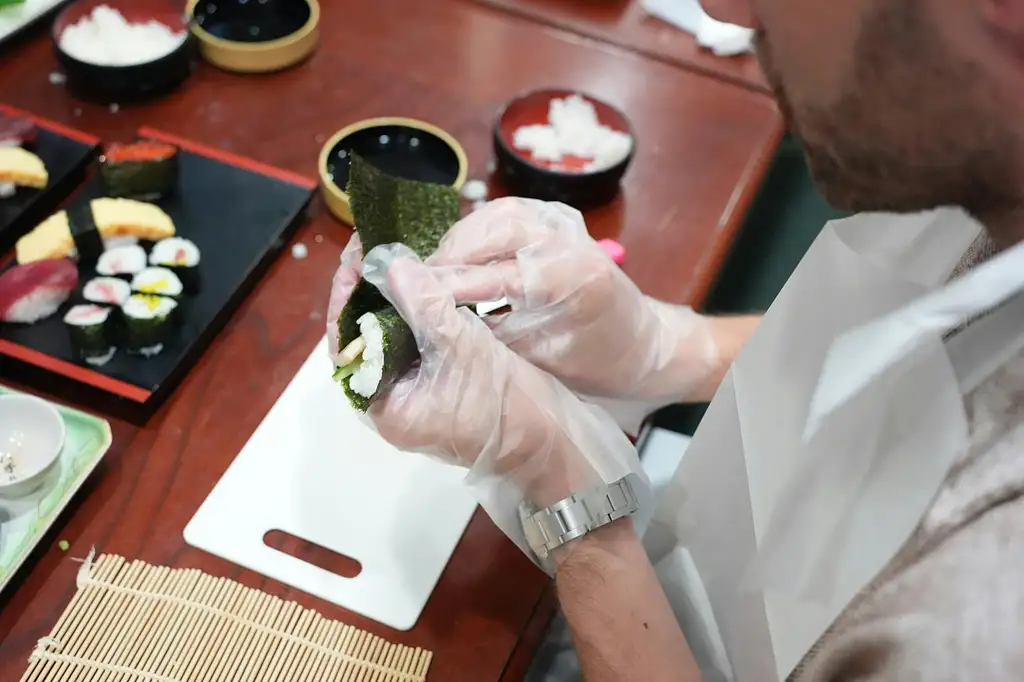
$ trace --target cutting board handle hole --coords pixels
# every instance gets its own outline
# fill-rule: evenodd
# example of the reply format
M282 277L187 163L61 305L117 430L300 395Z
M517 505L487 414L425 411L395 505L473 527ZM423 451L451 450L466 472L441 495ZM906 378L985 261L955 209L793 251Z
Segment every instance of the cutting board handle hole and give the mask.
M362 572L362 566L359 561L281 530L274 529L267 532L263 538L264 544L273 549L280 551L293 557L345 578L355 578Z

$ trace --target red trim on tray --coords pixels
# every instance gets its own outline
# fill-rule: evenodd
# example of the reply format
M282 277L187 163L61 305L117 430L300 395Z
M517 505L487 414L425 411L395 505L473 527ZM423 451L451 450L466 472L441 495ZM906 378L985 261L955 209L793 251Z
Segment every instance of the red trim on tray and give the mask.
M300 174L285 170L238 155L205 145L161 131L147 127L143 127L138 130L138 136L172 144L178 147L197 154L218 160L222 162L275 178L279 180L311 190L317 187L316 181Z
M144 389L79 366L12 342L0 339L0 354L4 354L79 382L84 383L139 403L145 403L152 393Z
M63 136L91 146L99 145L100 139L87 133L64 125L56 122L16 108L6 104L0 103L0 112L9 116L27 118L33 121L37 126L45 128L55 133Z

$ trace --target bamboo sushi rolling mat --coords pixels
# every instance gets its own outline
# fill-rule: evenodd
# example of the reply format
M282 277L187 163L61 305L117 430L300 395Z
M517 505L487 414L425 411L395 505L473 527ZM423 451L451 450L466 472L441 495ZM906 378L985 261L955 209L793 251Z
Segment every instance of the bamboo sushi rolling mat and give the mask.
M425 680L432 655L430 651L393 644L367 632L324 618L314 611L226 579L209 576L196 569L176 570L105 554L93 563L91 553L78 573L77 592L48 637L40 639L21 682L70 682L87 679L93 682L272 682L420 682Z

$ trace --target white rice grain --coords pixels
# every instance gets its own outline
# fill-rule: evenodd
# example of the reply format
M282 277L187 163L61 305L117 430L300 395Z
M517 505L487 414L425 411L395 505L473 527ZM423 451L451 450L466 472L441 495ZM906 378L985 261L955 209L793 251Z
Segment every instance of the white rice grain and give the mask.
M362 355L362 362L357 371L351 376L349 385L352 390L363 397L370 398L377 392L383 374L384 358L384 344L383 331L374 313L366 313L357 320L362 338L366 341L366 347Z

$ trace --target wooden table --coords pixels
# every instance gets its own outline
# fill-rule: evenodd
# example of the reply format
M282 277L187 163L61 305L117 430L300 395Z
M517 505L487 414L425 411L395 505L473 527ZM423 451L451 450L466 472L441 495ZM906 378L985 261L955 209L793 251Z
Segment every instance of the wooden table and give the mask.
M112 111L74 101L47 80L55 62L44 30L0 58L0 91L10 104L114 140L146 124L312 176L319 147L335 129L366 116L394 114L425 118L448 129L465 144L476 177L489 163L491 116L501 102L521 89L570 83L623 107L640 133L639 151L618 202L589 216L596 237L615 236L628 248L626 269L646 291L676 302L698 302L704 295L778 141L781 121L768 97L606 46L581 44L465 0L424 3L395 0L352 0L323 4L323 46L308 63L282 74L246 78L202 67L182 91L154 104ZM349 232L321 210L294 238L310 247L308 259L296 260L285 251L173 396L142 429L113 419L114 443L109 456L0 603L0 682L17 681L36 639L47 633L73 593L76 565L68 559L96 546L100 551L177 567L197 567L287 597L398 641L435 650L434 680L497 680L501 676L549 582L479 513L475 516L415 629L400 634L184 545L182 529L322 335L329 282ZM71 542L70 556L56 549L60 538Z
M542 24L613 44L657 60L680 66L743 86L766 92L770 89L756 60L752 55L721 57L698 45L694 36L648 14L641 5L641 0L478 0L483 3L517 15L529 18Z

